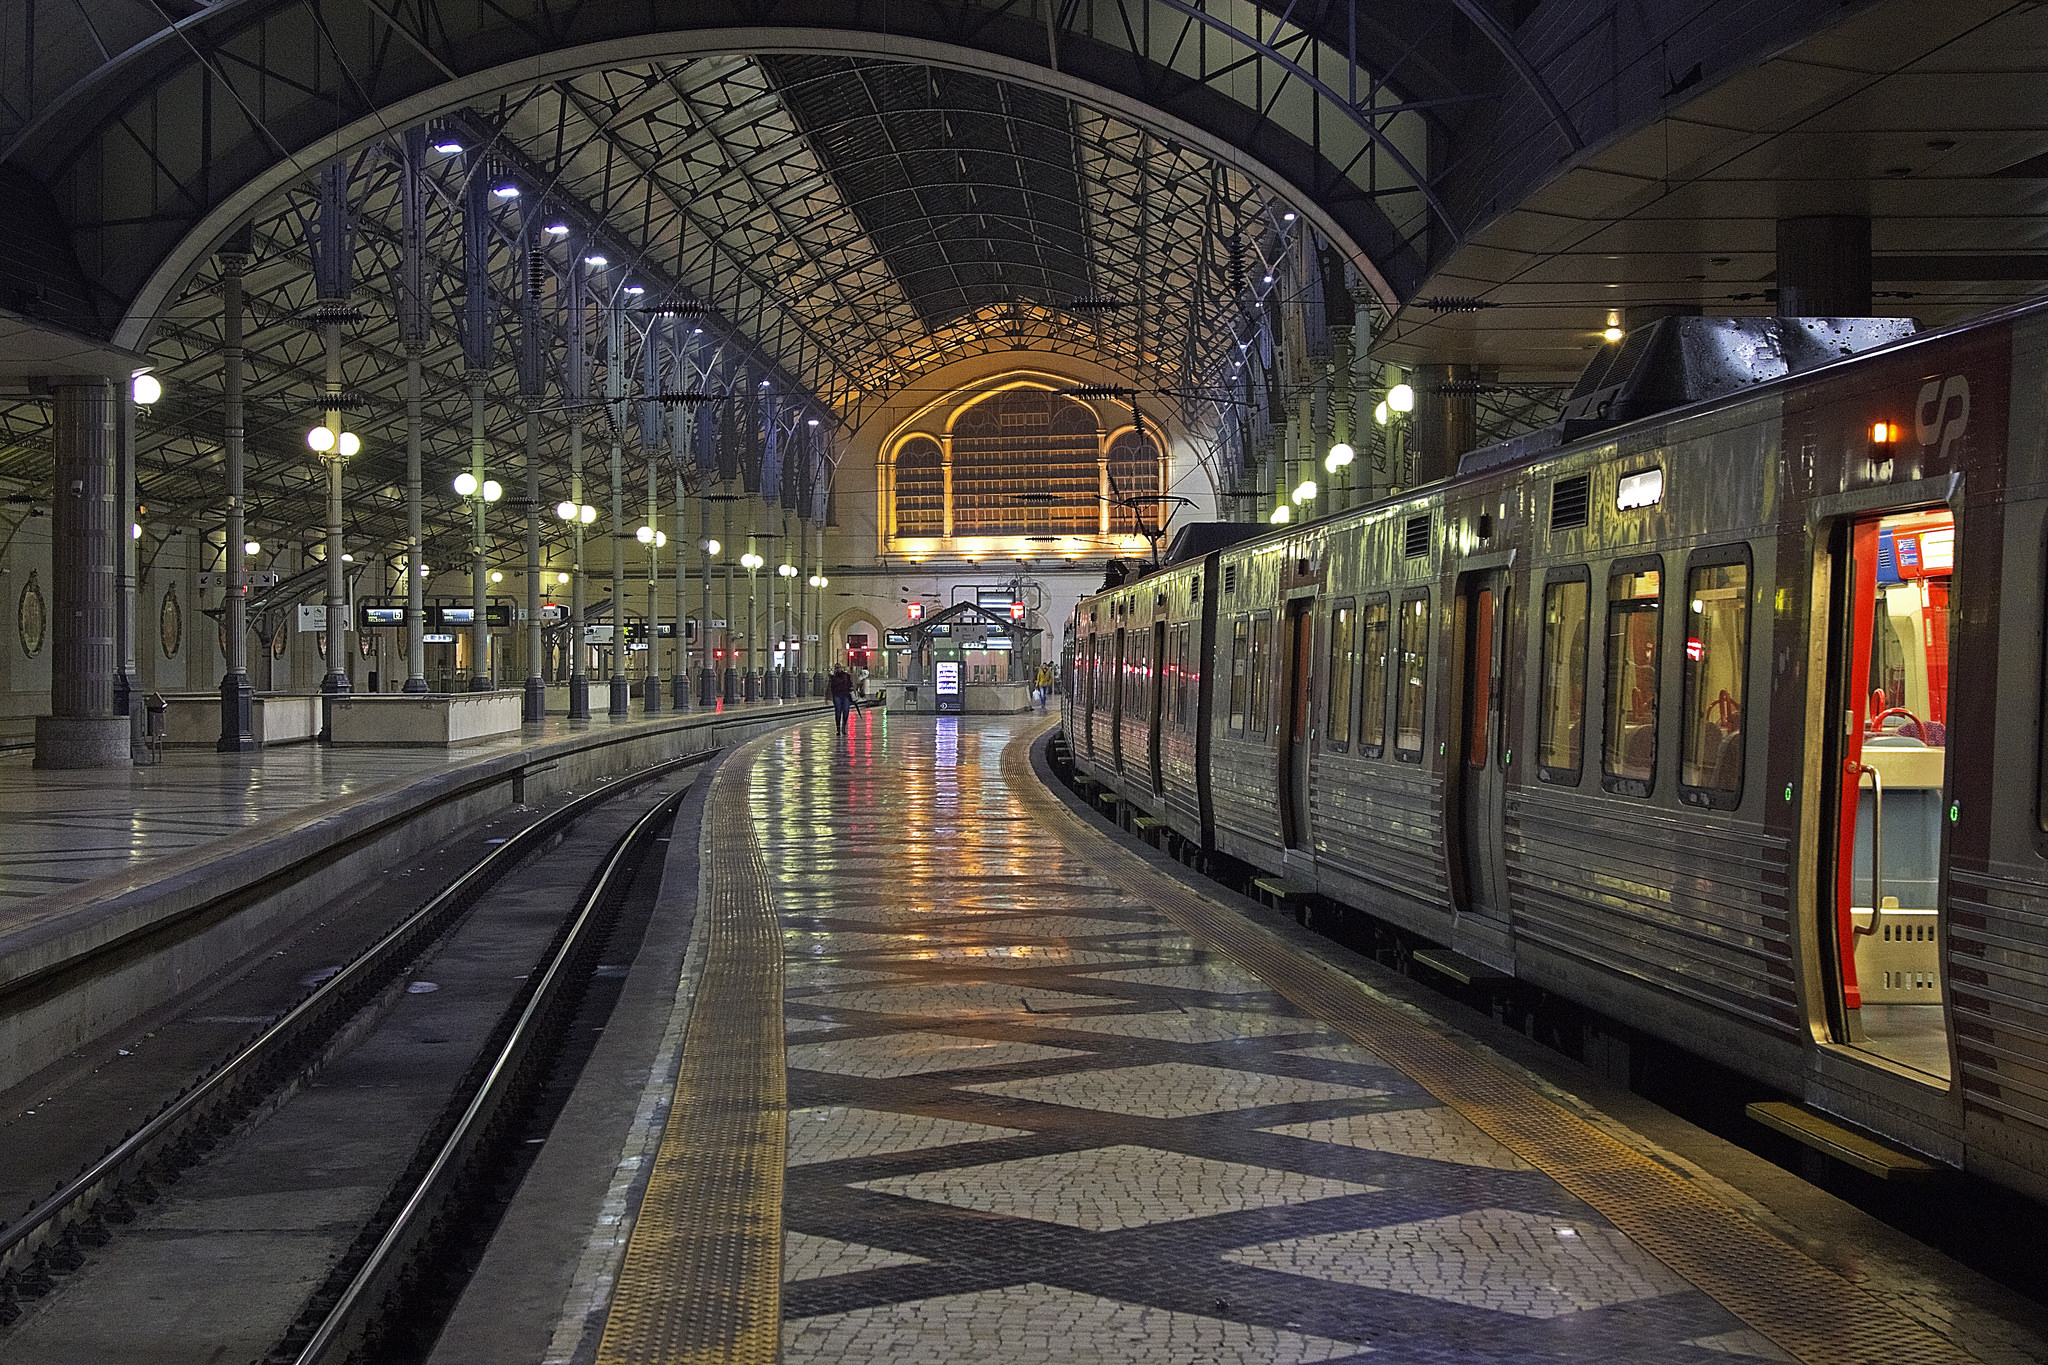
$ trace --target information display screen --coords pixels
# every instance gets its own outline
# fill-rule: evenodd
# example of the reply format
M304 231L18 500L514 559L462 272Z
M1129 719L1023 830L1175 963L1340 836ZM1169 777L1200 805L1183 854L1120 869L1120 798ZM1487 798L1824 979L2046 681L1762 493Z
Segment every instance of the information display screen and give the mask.
M360 609L360 624L366 627L389 626L399 626L405 624L406 608L402 605L382 605L364 604Z
M961 665L954 661L940 661L935 664L935 692L938 697L960 696L961 680Z
M444 626L473 625L475 620L475 612L473 607L463 607L444 606L434 609L439 623Z

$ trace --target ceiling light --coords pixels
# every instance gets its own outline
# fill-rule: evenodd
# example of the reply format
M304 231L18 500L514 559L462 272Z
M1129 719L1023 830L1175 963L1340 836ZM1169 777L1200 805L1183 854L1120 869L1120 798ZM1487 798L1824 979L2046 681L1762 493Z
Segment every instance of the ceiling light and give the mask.
M649 526L643 525L638 527L635 533L636 540L644 545L653 542L655 532Z
M625 287L623 292L629 295L638 296L645 292L644 287L630 284Z
M569 234L570 228L565 224L558 223L547 226L544 230L549 236L563 237Z
M1386 401L1388 408L1394 412L1405 413L1413 411L1416 399L1414 388L1405 382L1396 384L1388 390Z
M140 406L149 406L162 398L162 385L152 374L144 373L134 376L132 384L132 395L134 403Z
M1622 328L1611 324L1601 332L1603 340L1609 343L1619 342L1624 338L1625 334Z
M560 585L567 585L571 580L571 575L567 572L558 572L557 577L557 583Z
M433 144L432 150L439 154L446 155L460 154L465 149L460 142L445 139Z
M593 505L583 505L579 512L579 520L584 524L593 524L597 516L597 508Z
M1275 282L1275 278L1272 274L1267 274L1263 276L1263 283L1270 285Z
M479 485L477 479L472 473L465 471L455 476L452 486L459 496L468 497L474 495Z
M1298 504L1305 504L1315 499L1319 491L1317 483L1312 479L1305 479L1294 490L1292 496L1293 501Z
M1355 456L1354 448L1346 443L1336 443L1329 451L1325 461L1326 469L1332 473L1353 463Z
M722 547L720 542L715 539L708 539L702 543L702 548L708 555L715 556L719 554Z
M589 266L601 268L608 264L608 259L602 255L592 254L584 257L584 263Z
M1291 519L1291 509L1284 503L1275 508L1269 518L1271 524L1281 525L1288 524Z
M306 443L314 452L324 453L334 448L336 439L334 431L324 426L309 429L306 438Z
M496 502L502 497L503 491L502 486L496 480L485 480L482 486L482 493L486 502Z
M250 540L245 542L243 549L245 555L250 556L254 556L260 553L262 548L260 542L254 540Z
M574 520L578 514L578 508L576 504L565 500L557 504L556 512L559 519L566 521Z
M337 440L337 449L339 454L344 457L352 457L360 452L360 441L356 434L349 432L341 432Z
M502 571L492 571L489 576L490 582L495 584L503 581L504 576Z
M1294 212L1290 211L1283 214L1283 221L1291 223L1296 221L1297 216Z
M516 185L504 184L493 188L492 193L499 198L511 199L519 197L520 191Z

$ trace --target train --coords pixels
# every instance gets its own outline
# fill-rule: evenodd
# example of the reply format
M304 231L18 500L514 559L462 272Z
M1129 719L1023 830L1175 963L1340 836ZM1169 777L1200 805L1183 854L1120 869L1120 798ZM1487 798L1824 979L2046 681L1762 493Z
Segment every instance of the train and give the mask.
M1666 319L1594 362L1557 426L1465 457L1451 478L1291 525L1236 528L1081 600L1069 630L1064 726L1072 764L1193 849L1221 855L1698 1054L1912 1151L2048 1198L2048 762L2044 749L2044 570L2048 570L2048 306L2028 306L1927 333L1827 320Z

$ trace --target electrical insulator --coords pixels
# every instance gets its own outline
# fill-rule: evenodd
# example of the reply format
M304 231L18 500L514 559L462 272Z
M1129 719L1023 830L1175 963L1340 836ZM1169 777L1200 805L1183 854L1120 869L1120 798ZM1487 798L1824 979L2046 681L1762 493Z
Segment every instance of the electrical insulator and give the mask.
M528 264L528 290L530 298L539 300L542 296L548 272L548 265L544 253L537 248L529 251Z

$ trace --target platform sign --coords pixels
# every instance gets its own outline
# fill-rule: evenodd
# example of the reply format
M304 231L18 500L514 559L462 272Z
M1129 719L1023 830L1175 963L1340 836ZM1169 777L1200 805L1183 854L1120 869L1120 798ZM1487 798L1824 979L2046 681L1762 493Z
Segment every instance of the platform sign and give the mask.
M906 604L906 613L908 621L915 622L921 620L924 614L924 607L922 602L911 602Z
M456 638L453 634L439 633L427 633L422 636L423 643L442 644L453 644Z
M964 712L964 702L961 683L961 664L956 661L937 661L935 665L935 682L934 693L937 712L959 714Z
M245 587L252 589L267 589L276 587L279 580L279 574L274 571L264 571L250 570L243 573ZM199 575L198 584L203 589L227 587L228 574L213 572Z
M983 608L997 608L1006 610L1015 605L1013 590L1007 587L1000 588L976 588L976 605Z
M475 614L473 607L439 606L432 609L436 624L444 627L453 626L470 626L474 624Z
M614 628L611 624L589 624L584 627L584 642L588 645L608 646L612 644Z
M890 630L885 633L885 644L891 648L908 648L911 643L907 632L894 630ZM861 644L865 645L865 639L863 635Z
M312 604L300 603L296 609L297 628L299 632L324 632L327 625L327 609L325 604ZM353 629L353 624L344 615L343 630Z
M987 650L1010 650L1013 646L1013 642L1009 637L1000 635L990 635L977 645L968 643L967 648L979 648Z
M358 624L364 628L403 626L406 622L406 606L363 602L358 605Z

